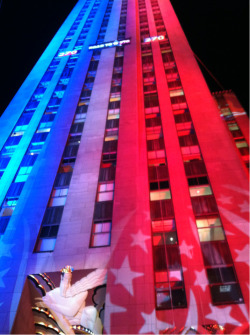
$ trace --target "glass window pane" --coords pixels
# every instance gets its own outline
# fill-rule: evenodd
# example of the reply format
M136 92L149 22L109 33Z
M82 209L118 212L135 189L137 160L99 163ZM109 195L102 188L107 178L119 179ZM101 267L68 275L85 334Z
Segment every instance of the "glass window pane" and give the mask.
M98 201L100 202L104 201L108 201L113 200L113 191L109 192L98 193L97 200Z
M218 228L206 228L200 229L198 230L200 241L203 242L209 241L224 240L225 238L225 236L222 228L220 227L216 227Z
M167 245L170 244L177 244L177 236L176 231L171 231L167 233L165 233L165 242Z
M166 190L168 191L160 191L154 192L150 192L150 200L152 201L163 200L167 199L171 199L171 195L170 190Z
M62 206L64 206L66 202L67 197L54 197L56 198L51 198L49 203L49 207Z
M210 186L199 186L195 187L191 187L189 188L190 194L191 197L195 197L199 196L210 195L212 194L212 190L211 190Z
M36 250L38 252L53 251L55 247L56 239L57 238L53 238L49 239L40 239L38 242L38 244Z
M155 281L156 283L163 282L167 282L168 280L168 276L167 271L162 271L160 272L155 272Z
M169 271L169 281L182 281L182 274L180 270L176 270L172 271Z
M185 291L182 287L181 289L178 289L172 290L172 301L173 307L186 307L187 305Z
M170 292L168 291L164 291L162 292L156 292L156 300L157 304L156 308L161 309L167 309L171 308L171 299Z
M231 284L227 285L215 285L210 287L211 291L212 299L213 303L217 304L234 302L236 303L243 302L243 299L239 284Z
M200 228L206 227L221 226L221 222L219 218L220 217L214 216L216 217L209 217L198 219L196 221L197 227Z
M99 246L109 246L110 244L110 233L104 233L100 234L96 234L92 236L92 241L91 245L92 247L94 246L98 247Z

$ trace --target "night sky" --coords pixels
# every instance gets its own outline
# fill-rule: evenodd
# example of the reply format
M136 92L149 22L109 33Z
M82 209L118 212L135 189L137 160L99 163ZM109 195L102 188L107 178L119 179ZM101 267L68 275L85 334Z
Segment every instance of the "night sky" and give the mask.
M249 42L248 23L249 17L248 0L170 0L173 6L184 30L193 51L201 60L225 90L233 89L244 108L248 110L249 102L248 98L249 86ZM63 22L77 2L76 0L0 0L0 35L1 49L0 53L1 65L0 114L3 112ZM202 68L204 74L211 91L221 90L220 86L211 78L207 71Z

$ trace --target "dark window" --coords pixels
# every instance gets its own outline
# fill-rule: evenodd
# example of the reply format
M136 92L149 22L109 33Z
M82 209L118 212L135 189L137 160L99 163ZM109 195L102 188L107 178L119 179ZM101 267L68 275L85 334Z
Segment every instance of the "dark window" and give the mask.
M205 265L208 266L216 266L221 265L232 264L232 260L229 248L227 242L223 241L212 241L214 242L209 242L201 243L201 247L203 255Z
M54 187L56 187L69 186L72 175L72 172L69 172L65 173L58 173L56 177Z
M203 177L189 178L188 179L188 185L191 186L201 185L205 185L209 184L209 182L207 176L201 176Z
M111 220L112 218L113 205L113 201L106 201L104 202L96 202L95 206L94 215L94 221Z
M5 147L10 146L14 146L18 145L22 137L23 136L12 136L10 137L9 137L5 144Z
M82 133L84 125L84 122L80 122L82 123L77 123L72 125L70 131L71 134Z
M150 201L150 208L151 216L152 220L155 220L166 219L174 217L174 214L172 201L171 199L169 200L164 200L154 201Z
M145 108L154 107L159 106L159 103L157 94L153 93L155 94L149 94L144 97Z
M218 213L218 210L217 205L215 199L213 195L210 195L208 196L192 197L191 200L193 208L195 215L199 215L213 213Z
M241 303L243 302L243 298L240 287L238 283L237 283L232 284L214 285L210 287L212 298L213 303L216 304L235 303Z
M154 117L156 118L152 118L146 119L146 127L154 127L161 126L161 118L159 117Z
M179 142L181 147L189 146L198 145L198 141L196 135L194 134L191 134L187 135L179 137Z
M103 147L103 153L114 152L118 151L117 150L117 140L113 140L115 141L110 141L104 142Z
M172 52L170 53L164 53L162 54L162 58L164 63L173 62L174 60L173 54Z
M18 183L12 183L7 193L7 196L5 197L10 198L14 197L19 197L23 188L25 183L24 182L20 182Z
M111 166L106 168L101 168L100 171L99 180L100 182L109 181L115 180L115 173L116 169L115 166Z
M207 174L204 162L201 160L193 160L195 161L185 162L184 165L186 174L189 178L189 176Z
M24 125L28 125L33 115L33 113L26 113L21 116L16 124L18 126Z
M189 122L191 121L191 117L189 112L184 112L186 113L178 114L174 116L176 124L177 123L182 123Z
M149 179L150 181L162 179L168 179L168 169L166 165L161 165L163 166L150 166L148 172L149 170Z
M48 207L46 210L43 221L43 225L58 224L60 223L64 207L65 206L57 206L55 207Z
M76 157L78 151L79 145L80 144L77 144L73 145L67 145L65 148L63 156L64 158L67 157Z
M160 150L165 148L164 143L164 139L162 138L158 138L160 139L148 140L147 143L147 150L150 151L155 151Z
M106 129L114 128L118 128L119 126L119 119L110 119L112 120L107 120L106 123Z
M7 166L11 158L9 157L0 157L0 170L3 169L5 169Z
M6 229L8 224L11 217L12 216L3 216L1 217L0 218L0 235L4 234L4 233Z

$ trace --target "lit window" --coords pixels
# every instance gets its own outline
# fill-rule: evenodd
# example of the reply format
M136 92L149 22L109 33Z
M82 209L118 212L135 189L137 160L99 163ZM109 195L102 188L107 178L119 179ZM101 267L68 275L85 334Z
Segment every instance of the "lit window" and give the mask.
M120 117L120 109L109 109L108 112L108 120L113 119L119 119Z
M15 182L22 182L26 181L33 167L34 166L31 166L27 167L22 167L20 168L17 176L15 180Z
M199 186L191 187L189 188L190 194L191 197L195 197L199 196L210 195L212 194L212 191L209 185L205 185L207 186Z
M180 96L184 95L184 91L181 89L177 89L179 90L173 90L168 93L170 93L170 97L173 97Z
M151 201L162 200L167 199L171 199L171 195L170 190L166 190L164 191L160 191L150 192L150 199Z
M93 226L92 236L91 243L91 247L109 246L110 245L111 231L111 222L103 222L99 223L94 223Z
M114 182L111 183L99 184L98 187L97 201L100 202L104 201L108 201L113 200L114 190Z
M68 188L64 188L62 189L54 189L52 192L51 198L49 203L49 207L56 206L64 206L66 202L68 192Z
M40 239L39 238L38 243L36 247L36 251L39 252L44 252L53 251L55 247L56 239L57 238L48 238L50 239L46 238L48 239Z

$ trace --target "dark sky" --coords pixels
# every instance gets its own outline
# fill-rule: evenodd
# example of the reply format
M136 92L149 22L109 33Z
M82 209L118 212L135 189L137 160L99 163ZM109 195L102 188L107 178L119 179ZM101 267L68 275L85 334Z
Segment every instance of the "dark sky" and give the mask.
M248 0L170 0L173 6L194 52L212 73L215 78L220 82L224 89L233 89L244 108L248 110L249 72L248 62L249 58L249 42L248 23L249 19ZM28 74L31 70L54 35L78 0L4 0L0 1L1 5L0 12L0 41L1 45L0 58L1 63L0 114L3 112ZM221 89L211 77L204 71L205 77L211 90L216 91Z

